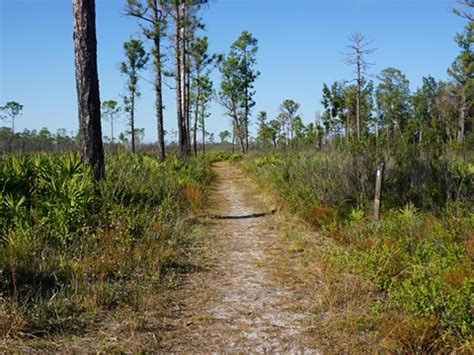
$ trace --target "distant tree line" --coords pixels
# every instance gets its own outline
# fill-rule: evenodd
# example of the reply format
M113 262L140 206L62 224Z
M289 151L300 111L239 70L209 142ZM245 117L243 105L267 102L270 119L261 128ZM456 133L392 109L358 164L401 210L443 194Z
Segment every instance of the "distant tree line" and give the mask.
M448 70L450 81L439 81L431 76L423 77L421 86L411 93L409 82L405 75L398 69L391 67L382 70L377 76L377 82L367 79L366 71L370 66L365 57L373 51L367 48L367 43L362 35L358 34L351 37L351 46L352 52L348 54L348 63L355 66L355 80L341 81L323 85L321 102L325 111L316 115L314 122L304 125L298 112L299 104L289 99L282 102L278 116L269 121L266 112L260 112L258 116L258 130L256 140L257 145L265 147L272 146L294 147L304 145L312 145L319 147L324 144L347 143L370 139L381 145L388 146L401 143L433 144L452 143L462 144L466 142L473 144L474 96L474 21L469 21L463 33L458 34L455 39L460 49L460 53Z

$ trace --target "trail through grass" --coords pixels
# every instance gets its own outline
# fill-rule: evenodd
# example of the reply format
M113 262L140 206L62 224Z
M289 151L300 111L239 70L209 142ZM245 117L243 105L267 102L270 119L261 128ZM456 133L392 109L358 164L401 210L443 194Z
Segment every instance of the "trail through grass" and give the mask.
M329 336L320 331L316 332L324 318L326 328L332 330L328 318L339 317L341 312L332 311L327 307L330 302L340 302L343 312L351 311L355 315L370 293L360 278L356 280L352 277L345 290L334 297L333 293L336 282L331 276L320 273L323 269L315 259L311 265L313 275L308 270L301 252L303 236L317 242L317 235L308 231L300 220L283 211L261 215L273 210L272 200L261 192L260 188L236 167L226 162L220 162L214 165L219 181L213 192L209 211L208 228L207 267L197 273L191 274L185 288L179 291L181 302L176 304L177 313L167 320L170 331L166 335L162 346L168 351L190 353L233 352L246 353L251 352L320 353L321 349L352 349L356 343L367 348L373 348L376 341L365 334L365 329L346 332L336 331L336 336ZM340 284L345 282L346 275L338 275L337 280ZM322 250L322 245L315 244L315 249ZM215 218L221 216L228 218Z

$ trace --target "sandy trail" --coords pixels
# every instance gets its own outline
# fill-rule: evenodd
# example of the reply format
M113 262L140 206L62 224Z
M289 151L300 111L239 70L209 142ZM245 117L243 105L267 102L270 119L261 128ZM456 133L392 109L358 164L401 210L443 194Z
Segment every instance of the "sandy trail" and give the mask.
M305 331L303 321L306 316L305 300L284 287L272 274L274 263L271 251L278 238L278 230L272 222L273 216L269 215L255 218L246 216L271 210L259 194L257 186L237 168L224 161L214 165L219 181L213 192L212 208L208 211L210 215L237 217L241 218L212 219L209 226L211 255L210 266L207 270L190 275L182 292L182 306L178 306L177 319L170 320L171 327L163 340L163 348L175 352L197 352L201 353L218 352L251 352L318 353L317 350L305 348L302 342L303 335Z

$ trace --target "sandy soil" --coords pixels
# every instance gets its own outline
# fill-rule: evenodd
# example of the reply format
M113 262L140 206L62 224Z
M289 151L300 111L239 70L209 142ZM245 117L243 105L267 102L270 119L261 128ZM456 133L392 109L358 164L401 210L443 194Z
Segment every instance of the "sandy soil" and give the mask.
M201 272L190 274L185 286L181 291L181 303L176 305L176 318L167 320L170 330L163 335L162 344L164 349L175 352L196 353L223 352L318 353L317 349L311 349L304 345L305 321L310 301L286 287L274 274L274 252L278 239L278 225L272 222L278 216L271 213L258 217L252 216L273 210L259 194L257 186L235 167L226 162L221 162L214 165L219 181L215 188L208 213L211 217L209 221L209 243L210 253L209 268Z

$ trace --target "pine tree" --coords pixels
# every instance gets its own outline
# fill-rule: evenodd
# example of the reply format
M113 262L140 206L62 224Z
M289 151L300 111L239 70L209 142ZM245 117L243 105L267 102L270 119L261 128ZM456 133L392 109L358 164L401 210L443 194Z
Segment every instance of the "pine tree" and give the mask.
M91 166L95 181L102 179L105 175L105 167L101 125L100 100L98 75L97 64L97 48L95 14L95 0L73 0L74 33L73 36L74 40L76 79L76 84L78 101L79 121L82 158L84 162Z

